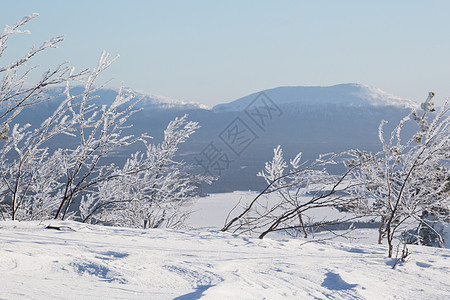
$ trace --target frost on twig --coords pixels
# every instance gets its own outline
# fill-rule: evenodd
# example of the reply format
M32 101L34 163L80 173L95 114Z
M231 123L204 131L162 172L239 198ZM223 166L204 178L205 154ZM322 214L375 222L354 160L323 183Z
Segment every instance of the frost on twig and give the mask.
M188 214L184 207L193 196L200 182L210 180L205 177L190 174L188 169L183 162L174 161L174 157L179 145L185 141L199 127L197 122L187 121L187 115L170 122L164 133L164 139L159 145L147 144L145 153L137 152L129 158L123 168L117 169L108 180L100 183L96 191L88 194L83 200L80 209L85 222L97 222L127 226L148 228L163 227L179 227L184 221Z
M137 101L132 92L121 88L111 105L99 105L93 100L97 98L96 93L103 85L98 85L98 78L119 56L111 57L105 50L101 55L95 68L77 73L65 64L61 64L55 69L44 72L40 80L34 83L28 82L28 75L37 68L25 66L37 54L55 46L63 41L63 37L55 37L5 66L0 66L0 72L3 76L0 87L0 138L5 139L0 150L0 211L3 219L23 220L62 219L81 217L88 222L102 222L115 225L154 227L163 226L178 227L190 213L178 205L193 196L197 183L205 179L198 176L191 176L183 162L178 162L173 159L179 144L183 143L198 127L197 122L187 121L187 116L173 120L166 129L164 142L159 145L148 144L149 137L145 133L139 136L125 135L124 130L130 127L129 118L139 110L134 107ZM40 124L14 124L11 131L8 124L26 107L50 99L61 102L53 113ZM105 158L116 150L132 145L137 142L144 142L146 152L133 154L124 166L105 163ZM27 33L19 28L38 15L34 13L13 26L6 26L0 38L0 57L5 50L9 35ZM61 135L67 135L75 142L55 150L48 147L54 138ZM71 86L74 81L83 84L82 89ZM64 88L48 90L59 84L65 84ZM81 200L80 208L73 204L75 199ZM117 194L110 193L117 190Z
M393 255L393 241L398 232L406 232L417 236L413 239L408 237L410 241L414 240L419 244L430 238L423 235L429 231L438 245L443 246L442 237L434 227L440 223L449 221L450 209L449 203L450 183L450 175L448 167L448 162L450 150L450 119L449 112L450 108L447 100L439 111L435 110L431 101L435 93L430 93L422 107L423 111L420 115L415 109L399 123L386 140L384 130L385 121L381 123L379 130L379 137L383 150L373 155L361 152L355 162L361 163L355 174L355 179L364 184L359 187L361 193L367 194L367 201L355 208L360 214L380 217L379 237L377 241L381 244L386 237L389 248L389 258ZM412 121L416 122L418 126L417 132L403 141L401 138L405 124Z
M283 156L281 147L277 146L274 150L274 155L272 161L266 163L264 171L258 172L258 176L263 177L267 183L266 188L257 195L249 204L245 206L242 212L227 222L221 231L230 231L238 233L257 233L261 239L271 232L283 231L290 235L296 236L301 235L306 238L316 228L328 228L347 221L347 219L325 220L315 223L309 223L305 221L308 217L308 213L320 209L329 208L336 209L342 206L354 205L357 198L349 196L356 186L349 179L351 171L341 175L332 175L326 170L326 166L338 164L348 153L335 154L331 153L322 155L314 161L310 163L305 162L301 163L301 152L289 162L290 170L287 171L288 165ZM272 195L270 201L265 199L265 195Z

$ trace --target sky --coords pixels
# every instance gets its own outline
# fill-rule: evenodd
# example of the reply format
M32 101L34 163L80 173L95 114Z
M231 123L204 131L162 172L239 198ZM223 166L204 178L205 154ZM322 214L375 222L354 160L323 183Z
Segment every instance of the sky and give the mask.
M103 0L52 1L48 0L32 1L15 0L2 2L0 12L0 26L16 23L26 15L36 12L41 14L25 27L31 31L31 35L22 35L10 40L9 47L0 61L0 66L53 36L64 35L66 40L56 49L50 49L32 62L46 68L66 60L79 70L94 67L102 50L121 57L103 76L104 81L111 78L110 87L126 86L138 90L183 100L196 101L209 106L231 101L258 91L280 86L326 86L343 83L361 83L377 87L392 94L419 102L424 101L429 91L435 91L438 104L450 94L450 1L442 0L350 1L321 0L313 1L170 1L131 0L127 1Z

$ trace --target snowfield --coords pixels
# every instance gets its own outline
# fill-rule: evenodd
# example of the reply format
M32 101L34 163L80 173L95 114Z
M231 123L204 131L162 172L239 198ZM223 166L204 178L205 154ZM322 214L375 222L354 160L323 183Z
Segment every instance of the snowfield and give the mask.
M429 247L409 246L410 254L408 262L392 269L393 260L387 258L387 245L375 245L376 229L362 229L354 232L351 239L307 243L303 240L286 239L282 237L261 240L252 237L238 236L207 228L178 231L163 229L144 230L90 225L69 221L50 221L41 222L22 222L6 221L0 223L0 299L7 299L251 299L450 299L450 250ZM208 211L214 207L213 202L226 196L222 194L218 198L211 197ZM194 219L205 215L199 210L193 215ZM48 224L62 230L47 229ZM227 197L239 196L235 192ZM210 214L211 219L218 215ZM227 211L221 210L226 216Z

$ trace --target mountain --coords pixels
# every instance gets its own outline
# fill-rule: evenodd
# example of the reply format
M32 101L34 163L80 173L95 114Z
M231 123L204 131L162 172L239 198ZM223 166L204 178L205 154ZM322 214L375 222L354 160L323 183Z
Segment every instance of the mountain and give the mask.
M260 190L265 184L261 178L256 177L256 173L264 168L264 163L272 158L274 148L281 144L287 161L301 151L305 160L314 160L320 153L339 152L355 148L375 152L381 149L378 137L378 128L381 120L387 120L386 132L391 129L412 109L419 107L413 101L394 96L374 87L353 83L324 87L280 87L251 94L231 102L214 106L212 111L215 116L214 123L202 123L205 131L209 132L209 137L199 132L197 138L210 140L233 160L232 166L211 186L213 191L228 191L228 187L242 190L251 189ZM240 140L250 139L253 141L236 150L225 137L233 130L249 132ZM414 124L405 127L405 134L415 129ZM210 127L217 127L216 131L211 133Z
M124 88L124 92L131 92L134 96L134 100L138 100L136 107L148 110L184 110L201 109L210 110L209 107L200 103L191 101L185 101L164 96L157 95L129 88ZM110 105L116 97L120 89L104 88L100 88L92 95L96 97L92 102L98 105ZM47 101L39 105L32 107L35 109L51 109L56 108L58 104L63 98L62 97L58 97L50 101ZM54 96L62 94L65 88L61 87L57 87L48 90L47 92L48 96ZM81 86L78 86L71 89L71 95L80 95L85 88Z
M138 106L146 109L156 108L161 109L189 110L201 109L204 110L210 110L209 107L198 102L189 101L185 101L167 97L144 92L142 91L132 90L133 94L140 100Z
M313 106L320 107L334 105L334 106L359 108L366 107L384 107L391 106L399 108L418 108L417 103L410 100L398 97L385 92L377 88L361 84L350 83L348 84L342 84L324 87L318 86L299 86L279 87L262 91L270 98L274 100L278 105L289 106ZM261 92L257 92L228 103L216 105L213 109L217 113L222 112L243 111L255 98Z
M338 152L356 148L373 152L381 149L378 139L378 126L382 120L387 120L386 132L393 128L410 110L419 106L412 101L391 95L376 88L358 84L342 84L328 87L281 87L257 92L228 103L218 105L211 109L196 102L187 102L135 91L136 98L141 100L137 106L143 109L131 117L129 121L132 127L126 130L125 134L134 134L147 133L152 136L155 143L162 141L164 129L171 120L188 113L189 119L198 121L202 127L179 149L178 158L197 166L197 171L217 176L218 180L211 185L202 187L204 192L229 192L235 190L259 190L265 186L264 181L255 174L264 168L264 163L272 158L274 148L281 144L287 161L301 151L305 160L313 160L321 153ZM32 107L24 111L16 118L16 122L36 124L51 113L61 100L55 99ZM93 101L99 105L112 103L117 94L117 90L109 89L101 89L95 94L99 97ZM141 145L135 145L111 155L109 159L117 164L123 163L129 153L137 151ZM68 137L57 137L52 142L54 147L72 144ZM416 130L414 123L404 131Z

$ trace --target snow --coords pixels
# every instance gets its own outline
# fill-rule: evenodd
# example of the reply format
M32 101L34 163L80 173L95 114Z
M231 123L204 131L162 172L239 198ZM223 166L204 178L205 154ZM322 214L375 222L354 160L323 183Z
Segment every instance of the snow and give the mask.
M409 261L392 270L393 259L388 259L386 245L376 245L376 229L359 229L354 231L349 239L341 239L305 243L304 239L288 239L282 236L272 236L263 240L246 236L239 236L218 231L228 212L241 197L243 202L254 194L247 192L235 192L226 194L216 194L196 200L189 225L193 228L180 231L161 229L146 230L88 225L70 221L17 222L5 221L0 223L0 299L63 299L72 298L95 299L310 299L448 299L450 295L450 250L409 245ZM47 229L48 224L62 230Z
M186 109L200 109L209 110L211 109L207 106L198 102L190 101L185 101L168 97L145 92L140 90L133 90L133 94L134 93L138 99L142 99L140 104L144 107L153 105L157 105L162 108L167 109L173 108Z
M108 88L102 87L93 94L100 97L93 102L102 105L107 104L111 105L114 101L118 93L122 90L125 92L130 92L133 96L133 100L139 100L136 107L148 110L156 109L165 110L169 110L173 109L178 110L193 110L197 109L204 110L210 110L211 108L198 102L181 100L154 94L139 90L133 89L129 87L117 88ZM51 87L46 92L48 96L54 96L62 94L65 88L66 87ZM39 104L40 107L44 107L48 110L54 110L55 104L51 101L46 101ZM70 92L74 95L78 95L83 90L83 86L74 86Z

